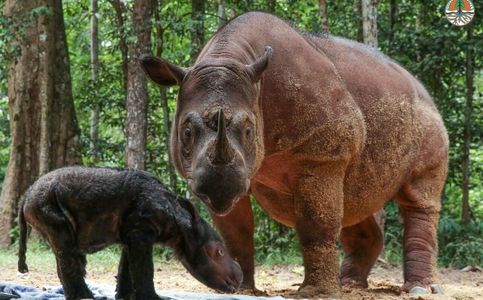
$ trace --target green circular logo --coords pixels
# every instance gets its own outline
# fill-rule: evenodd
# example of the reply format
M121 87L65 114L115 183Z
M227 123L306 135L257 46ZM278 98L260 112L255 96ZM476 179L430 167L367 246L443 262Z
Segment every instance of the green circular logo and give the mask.
M463 26L469 24L474 17L475 13L474 5L471 0L450 0L446 6L445 13L448 21L454 25L459 26Z

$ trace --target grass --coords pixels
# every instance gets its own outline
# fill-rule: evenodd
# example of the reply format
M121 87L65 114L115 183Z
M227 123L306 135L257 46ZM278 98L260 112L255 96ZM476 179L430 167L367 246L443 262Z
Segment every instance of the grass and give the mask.
M261 253L257 252L255 259L257 264L262 265L267 265L271 266L276 265L294 265L292 264L301 265L303 262L302 253L298 250L298 247L290 247L285 250L278 248L274 248L270 251L265 253Z
M27 264L36 266L42 269L55 267L55 257L48 244L41 240L36 241L29 241L27 251ZM93 254L87 255L88 264L90 268L100 269L104 271L116 272L121 253L119 246L113 245ZM257 264L270 265L279 265L302 264L302 256L296 247L291 247L285 251L276 247L271 252L266 254L260 253L256 258ZM15 244L5 249L0 249L0 268L9 266L16 265L18 260L17 253L19 247ZM155 263L163 263L175 259L171 250L165 247L156 246L154 250L154 259Z
M55 258L48 245L44 244L46 243L35 241L37 242L31 242L28 244L27 257L27 264L32 265L38 266L40 268L51 268L51 266L55 265ZM17 245L13 245L8 248L0 250L0 268L17 264L18 259L17 254Z
M118 264L120 259L121 251L118 245L113 245L95 253L87 255L88 266L91 270L116 273ZM27 251L27 265L35 266L40 269L50 269L55 268L56 262L55 257L48 244L40 240L35 241L29 241ZM5 249L0 249L0 269L6 267L10 267L13 265L17 265L18 258L17 256L18 246L15 244ZM154 261L156 265L170 260L173 256L172 252L168 249L156 246L154 250Z

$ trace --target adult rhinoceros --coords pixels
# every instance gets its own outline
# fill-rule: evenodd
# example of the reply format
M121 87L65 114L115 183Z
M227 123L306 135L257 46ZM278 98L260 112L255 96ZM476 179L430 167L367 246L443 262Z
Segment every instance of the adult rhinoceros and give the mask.
M251 192L264 209L277 221L296 229L303 253L305 277L300 291L308 293L332 293L337 291L340 283L367 286L367 276L381 250L382 236L373 216L391 198L397 199L404 221L404 291L428 290L434 282L437 250L436 232L440 208L440 197L447 172L448 138L441 118L431 98L423 86L406 70L375 50L345 39L334 37L319 37L298 31L273 15L253 11L237 17L218 31L203 49L192 67L184 68L158 58L147 56L141 58L142 66L152 80L163 86L180 85L176 112L171 133L171 151L175 166L181 175L186 178L192 191L209 207L216 225L221 232L232 255L238 259L244 272L244 287L254 288L254 270L253 215L247 195ZM339 273L337 242L340 238L345 256Z

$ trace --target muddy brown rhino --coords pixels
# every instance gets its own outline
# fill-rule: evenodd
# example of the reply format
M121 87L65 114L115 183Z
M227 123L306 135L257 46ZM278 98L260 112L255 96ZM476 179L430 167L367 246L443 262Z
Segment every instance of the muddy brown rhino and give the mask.
M158 243L171 247L186 269L201 282L212 288L226 292L233 292L242 283L242 270L226 251L220 237L198 214L190 202L177 196L165 188L157 178L147 172L135 170L117 170L102 168L66 167L51 172L39 178L26 192L21 200L19 213L20 233L18 269L23 273L29 271L25 262L27 227L27 223L40 232L50 244L56 257L58 275L63 286L66 299L85 299L94 297L84 281L86 261L86 254L96 252L109 245L116 243L122 245L122 252L117 276L116 299L161 299L155 292L153 281L153 244Z
M303 254L305 277L300 290L304 293L332 293L338 291L340 283L367 287L367 276L383 246L383 238L373 216L391 198L397 199L404 221L404 291L429 291L436 279L437 231L441 195L447 172L448 138L442 119L429 94L417 79L402 67L379 52L356 42L332 36L320 37L298 31L273 15L257 12L250 12L237 17L223 27L208 41L192 67L184 68L162 59L150 56L142 56L139 61L150 78L161 86L180 85L171 137L171 151L174 163L180 174L186 178L192 191L208 206L230 252L240 263L243 270L245 288L254 288L253 214L248 197L250 192L271 217L283 224L296 229ZM340 268L338 263L337 240L340 240L345 256Z

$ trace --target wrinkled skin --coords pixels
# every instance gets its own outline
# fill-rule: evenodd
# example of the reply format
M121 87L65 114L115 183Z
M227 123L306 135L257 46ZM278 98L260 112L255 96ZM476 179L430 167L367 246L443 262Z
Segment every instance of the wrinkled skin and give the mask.
M39 178L28 190L22 198L19 214L21 236L19 251L19 271L23 273L29 271L25 262L27 222L36 229L47 239L56 257L58 274L63 286L66 299L79 299L92 298L92 294L84 282L86 259L86 254L96 252L109 245L116 243L122 245L122 252L117 277L116 298L129 299L159 299L155 292L153 281L153 268L152 251L154 243L161 243L173 248L178 258L192 275L207 286L225 292L234 292L242 282L242 272L239 265L228 254L219 236L204 220L200 218L192 204L187 200L179 198L168 190L153 176L146 172L134 170L119 171L110 169L75 167L68 167L55 170Z
M192 67L184 68L158 58L145 56L139 60L151 80L163 86L180 85L177 108L171 135L171 153L177 169L187 180L192 191L210 208L215 224L220 230L230 252L240 263L244 273L243 287L254 288L253 216L248 197L250 192L274 219L296 229L303 253L305 276L300 292L309 294L338 292L339 283L366 287L368 275L383 245L382 235L373 216L389 199L396 198L404 220L404 291L411 291L415 286L427 291L434 282L437 250L436 231L440 208L440 197L447 173L448 139L441 117L424 87L404 69L375 50L354 42L335 37L317 37L297 31L275 16L258 12L240 15L218 31L206 45ZM336 243L340 239L345 255L342 267L338 265Z

